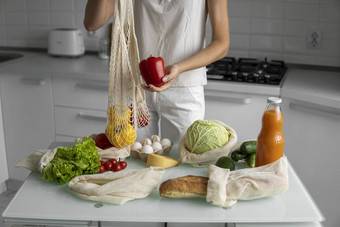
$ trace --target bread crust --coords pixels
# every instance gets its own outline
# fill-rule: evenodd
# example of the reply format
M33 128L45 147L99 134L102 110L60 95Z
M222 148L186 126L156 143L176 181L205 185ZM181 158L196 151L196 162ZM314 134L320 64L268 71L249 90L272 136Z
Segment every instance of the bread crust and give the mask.
M166 181L165 181L161 184L159 189L159 193L161 197L170 198L205 198L207 194L208 177L207 179L207 177L188 175L186 176L170 179Z

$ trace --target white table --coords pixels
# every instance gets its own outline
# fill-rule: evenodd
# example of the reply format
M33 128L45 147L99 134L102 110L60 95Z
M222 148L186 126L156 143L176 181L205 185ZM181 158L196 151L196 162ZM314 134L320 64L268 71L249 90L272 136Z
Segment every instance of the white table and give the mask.
M283 226L288 223L296 223L296 226L320 226L324 218L317 206L301 182L291 165L289 165L289 189L285 192L276 196L249 201L239 201L230 209L224 209L209 204L203 199L168 199L160 197L156 189L147 198L131 201L121 205L103 204L79 198L69 192L66 185L60 185L54 182L46 182L38 172L32 172L3 213L4 221L10 223L21 223L47 225L51 224L66 225L86 225L92 222L132 222L139 223L144 222L173 223L177 222L184 223L236 223L236 226L251 226L250 224L270 226L272 224ZM167 168L162 181L169 179L190 174L205 176L207 168L195 168L182 164L177 167ZM145 163L141 160L127 158L128 169L138 169L146 167ZM50 147L63 146L71 146L71 143L52 143ZM176 156L177 149L172 149L172 156Z

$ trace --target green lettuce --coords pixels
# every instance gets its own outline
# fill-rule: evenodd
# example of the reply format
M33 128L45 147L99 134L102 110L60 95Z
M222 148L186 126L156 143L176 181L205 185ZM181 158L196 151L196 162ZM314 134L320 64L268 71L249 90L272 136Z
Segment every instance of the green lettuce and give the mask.
M60 184L65 184L73 178L80 175L85 174L89 174L98 173L99 169L100 161L100 157L98 157L98 149L95 144L94 140L90 138L85 138L83 141L71 147L60 147L56 153L54 157L42 171L42 178L48 181L56 181Z
M222 146L228 142L230 133L228 131L224 126L217 122L209 120L197 120L186 130L185 144L186 148L192 153L198 154L202 154L206 152Z

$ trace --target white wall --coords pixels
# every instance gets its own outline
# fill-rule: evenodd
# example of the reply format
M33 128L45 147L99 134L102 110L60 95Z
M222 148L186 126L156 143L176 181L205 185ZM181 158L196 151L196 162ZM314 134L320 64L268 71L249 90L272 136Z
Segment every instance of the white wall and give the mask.
M298 63L316 65L340 66L340 0L228 0L229 6L231 41L229 56L242 57L267 57L271 59L284 60L290 63ZM81 28L85 33L85 42L88 50L97 50L98 41L101 36L105 35L105 29L98 31L94 37L87 36L83 25L84 10L87 0L0 0L0 46L19 47L39 47L46 48L48 30L57 27L74 27ZM308 31L321 31L323 41L320 49L308 49L306 43Z
M1 96L0 99L0 193L6 191L6 181L9 177L8 170L6 154L5 147L5 143L4 138L2 114L1 105Z

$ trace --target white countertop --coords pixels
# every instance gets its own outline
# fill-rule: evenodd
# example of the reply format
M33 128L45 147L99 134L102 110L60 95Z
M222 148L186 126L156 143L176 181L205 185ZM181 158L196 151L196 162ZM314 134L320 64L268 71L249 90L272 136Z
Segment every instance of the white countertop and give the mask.
M304 69L289 67L285 76L283 83L279 86L265 85L209 80L208 85L204 87L206 90L222 92L224 91L231 92L248 93L264 95L274 95L295 98L299 97L299 99L320 104L340 108L340 72L333 72L324 70ZM23 53L25 57L13 61L9 61L1 64L0 72L5 73L16 73L36 76L37 74L41 77L46 76L69 77L104 81L108 81L109 61L100 59L96 54L89 54L75 58L65 57L53 57L43 52L18 51L0 50L0 53L6 52Z
M329 107L340 110L340 72L315 70L307 69L293 69L288 71L288 75L284 84L281 91L281 96L310 103Z
M41 178L40 173L36 172L32 173L18 192L3 214L5 221L37 224L66 223L72 224L93 221L144 222L194 222L217 223L278 223L301 222L322 222L324 218L314 202L296 174L293 168L289 165L288 169L289 179L289 189L285 192L279 195L255 200L245 201L239 201L230 209L225 209L211 205L203 199L172 199L160 198L158 189L153 191L147 198L131 201L121 205L117 205L103 204L101 208L96 208L96 202L80 199L67 190L67 185L60 185L54 182L47 182ZM162 181L173 178L190 174L204 176L206 175L207 168L195 168L184 164L167 169L163 177ZM128 169L136 169L145 168L145 164L142 160L127 158ZM70 146L70 143L53 143L51 147L60 146ZM178 158L177 149L173 148L170 155Z

